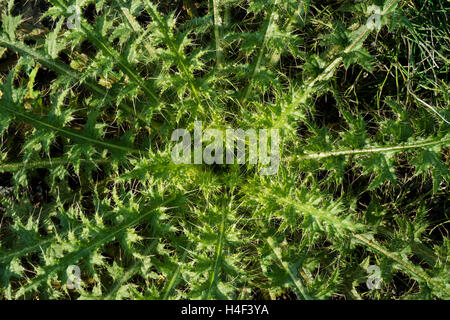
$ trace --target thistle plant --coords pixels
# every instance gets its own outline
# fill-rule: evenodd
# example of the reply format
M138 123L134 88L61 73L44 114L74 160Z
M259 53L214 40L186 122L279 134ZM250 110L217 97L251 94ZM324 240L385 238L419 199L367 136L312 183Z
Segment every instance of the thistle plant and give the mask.
M336 3L304 0L214 0L206 1L96 0L61 0L35 1L41 11L35 20L25 16L18 4L11 0L1 4L0 59L0 297L6 299L450 299L448 222L449 150L448 40L444 1L377 0L373 2L354 0ZM204 129L226 130L230 128L280 130L280 167L276 175L260 175L261 164L175 164L171 158L171 133L180 127L193 131L195 121L202 121ZM369 265L380 267L380 288L371 290L366 285ZM72 286L74 265L80 269L79 286ZM30 19L40 26L40 32L29 32Z

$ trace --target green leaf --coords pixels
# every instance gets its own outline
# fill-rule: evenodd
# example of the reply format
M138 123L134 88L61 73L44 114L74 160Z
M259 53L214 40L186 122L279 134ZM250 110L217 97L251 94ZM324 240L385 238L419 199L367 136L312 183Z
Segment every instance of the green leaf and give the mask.
M4 13L2 13L2 27L3 31L7 34L10 40L14 40L16 39L15 32L18 26L22 23L22 19L20 15L18 16L13 16L7 15Z

